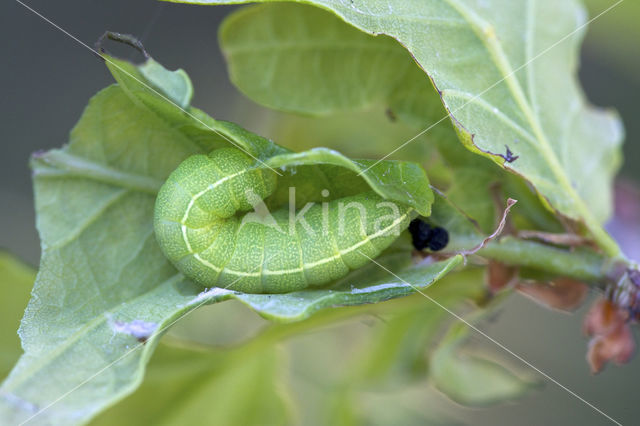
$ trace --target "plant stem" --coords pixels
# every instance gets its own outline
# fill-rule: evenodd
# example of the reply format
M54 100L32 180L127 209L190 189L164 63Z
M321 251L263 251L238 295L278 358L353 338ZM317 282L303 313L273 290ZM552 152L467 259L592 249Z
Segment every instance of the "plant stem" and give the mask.
M607 256L588 249L579 249L569 250L537 242L518 239L513 237L504 237L497 241L492 241L477 253L482 256L500 261L510 265L528 267L567 277L589 282L599 286L602 286L611 280L615 267Z

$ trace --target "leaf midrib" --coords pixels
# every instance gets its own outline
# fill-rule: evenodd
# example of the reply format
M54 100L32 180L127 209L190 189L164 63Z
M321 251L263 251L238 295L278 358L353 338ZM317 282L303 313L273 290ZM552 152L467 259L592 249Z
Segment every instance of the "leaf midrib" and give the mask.
M48 167L38 170L36 167L35 174L38 176L70 176L81 177L127 189L152 195L156 195L163 182L157 179L142 175L121 171L70 153L66 150L56 150L34 159L37 165L38 161ZM54 166L55 170L49 168Z

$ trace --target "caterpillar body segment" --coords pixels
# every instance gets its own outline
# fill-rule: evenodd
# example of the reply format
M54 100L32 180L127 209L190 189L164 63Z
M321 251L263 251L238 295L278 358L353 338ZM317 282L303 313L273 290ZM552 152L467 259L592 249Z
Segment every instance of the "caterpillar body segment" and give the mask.
M205 155L195 155L187 159L172 173L159 191L154 213L154 228L157 240L166 257L184 274L204 287L222 287L249 293L280 293L300 290L310 286L321 286L345 275L351 270L362 267L388 247L408 225L415 215L413 209L386 200L372 191L311 205L299 221L287 205L262 217L254 206L275 192L278 177L272 170L255 167L255 161L237 149L222 148Z

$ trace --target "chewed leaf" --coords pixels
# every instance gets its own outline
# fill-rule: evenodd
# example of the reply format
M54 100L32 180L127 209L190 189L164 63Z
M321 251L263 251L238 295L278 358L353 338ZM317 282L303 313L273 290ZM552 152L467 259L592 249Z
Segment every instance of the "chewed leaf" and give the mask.
M153 214L158 188L186 157L233 145L253 156L262 167L270 158L281 167L314 168L331 167L352 176L342 184L362 185L428 213L432 198L424 172L404 162L385 162L368 171L362 179L356 175L363 165L336 153L313 152L294 154L270 141L227 122L217 121L187 104L192 88L185 73L162 70L159 64L137 66L109 57L104 57L119 84L104 89L93 97L71 134L70 144L61 149L34 155L32 160L37 218L42 247L41 262L32 295L19 330L25 352L0 389L0 418L17 424L29 419L31 424L76 424L86 422L99 412L133 391L141 382L145 366L164 330L183 315L202 305L237 298L260 314L278 321L298 321L324 308L372 303L407 295L416 290L371 264L325 289L271 297L219 291L206 292L180 275L159 249L153 230ZM393 263L395 272L417 287L426 287L459 264L459 257L428 265L411 266L410 249L393 247L379 261ZM318 155L327 159L325 165L294 166ZM283 176L317 186L316 178L302 179L291 172Z

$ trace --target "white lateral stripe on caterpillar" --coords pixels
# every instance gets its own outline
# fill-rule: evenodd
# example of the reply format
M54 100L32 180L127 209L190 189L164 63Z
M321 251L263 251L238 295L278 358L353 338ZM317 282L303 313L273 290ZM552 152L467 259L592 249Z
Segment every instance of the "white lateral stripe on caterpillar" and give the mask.
M185 224L189 216L190 211L197 200L208 192L214 189L229 180L245 173L253 169L247 169L224 177L217 181L209 185L207 188L192 196L185 212L181 221L180 221L183 239L186 245L187 249L190 254L195 254L188 240L187 233L187 228Z
M339 254L310 263L297 268L285 270L278 270L272 271L263 269L261 272L247 272L231 270L217 267L201 257L196 253L192 253L197 260L202 264L218 273L220 273L223 269L227 273L232 275L248 277L259 277L262 275L284 275L294 273L299 273L311 268L336 260L345 254L348 254L374 239L384 235L384 234L404 221L410 214L412 210L410 210L403 215L402 215L387 227L371 235L364 238L363 240L344 250L340 250Z

